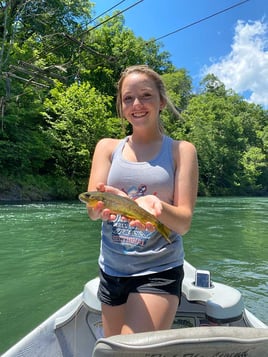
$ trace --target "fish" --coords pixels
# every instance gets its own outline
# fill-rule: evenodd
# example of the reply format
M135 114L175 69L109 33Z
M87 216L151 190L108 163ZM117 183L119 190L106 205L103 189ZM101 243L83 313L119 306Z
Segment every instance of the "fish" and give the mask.
M109 209L112 213L122 215L129 219L138 220L142 223L150 222L161 235L170 243L172 242L169 238L170 233L170 229L162 223L153 215L141 207L133 200L127 197L125 197L108 192L94 191L80 193L79 197L80 201L86 203L88 207L95 207L98 201L102 201L104 204L104 208Z

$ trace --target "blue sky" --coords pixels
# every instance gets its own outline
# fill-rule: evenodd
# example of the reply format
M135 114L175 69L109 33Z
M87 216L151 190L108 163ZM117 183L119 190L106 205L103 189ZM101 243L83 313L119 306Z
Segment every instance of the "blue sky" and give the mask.
M184 68L189 72L196 90L200 81L206 73L214 73L225 84L226 88L231 88L250 101L268 108L268 0L249 0L239 6L159 40L163 45L162 50L168 51L171 55L171 61L178 68ZM144 0L124 13L125 26L133 30L136 36L140 36L145 40L158 38L176 30L242 2L243 0ZM119 0L94 0L96 17L120 2ZM123 1L106 15L111 15L116 10L123 10L137 2L136 0Z

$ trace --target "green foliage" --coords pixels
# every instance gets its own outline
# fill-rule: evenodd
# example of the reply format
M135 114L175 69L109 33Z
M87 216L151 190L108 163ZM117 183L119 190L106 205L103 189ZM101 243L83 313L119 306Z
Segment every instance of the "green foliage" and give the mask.
M184 122L183 128L179 129L177 133L177 138L181 135L185 138L191 141L196 145L199 157L200 173L200 194L211 195L231 195L253 193L267 190L267 183L265 187L259 183L259 178L262 174L262 169L267 166L267 157L265 154L265 146L260 134L267 122L267 113L258 106L245 102L242 98L230 91L225 91L223 84L216 79L215 86L211 81L211 77L209 77L209 85L205 86L205 91L191 99L185 113L183 114Z
M17 201L45 201L63 199L61 200L77 199L77 193L83 191L85 186L75 184L74 181L66 177L57 177L54 175L30 175L28 174L21 177L7 176L0 175L0 184L1 200L10 201L8 200Z
M193 142L197 146L200 169L200 194L213 195L238 194L267 194L268 170L267 160L268 146L268 112L259 106L248 103L231 90L227 91L222 83L212 74L205 77L201 83L201 93L193 95L192 90L192 80L185 69L178 69L171 63L169 53L161 50L163 46L152 38L148 41L136 36L131 29L127 28L122 14L111 19L107 16L92 23L93 3L87 0L77 0L35 1L1 1L0 55L0 199L7 196L9 191L13 197L26 200L77 198L77 193L85 189L94 148L99 139L105 137L121 137L128 133L129 127L124 128L115 111L116 83L122 70L127 66L137 64L147 64L161 74L166 85L169 97L182 114L179 118L165 109L161 115L166 133L179 140L185 139Z
M166 52L160 52L161 45L154 42L147 42L139 37L137 39L132 31L124 26L124 17L120 15L110 20L92 31L89 29L83 38L83 43L85 47L85 51L76 53L79 58L79 79L82 81L89 81L92 85L105 94L111 95L115 95L116 91L116 82L118 81L121 71L128 66L138 64L147 64L160 73L164 73L171 70L174 70L174 66L169 62L169 54ZM109 18L107 16L99 20L101 22L105 21ZM114 109L114 115L116 114Z
M2 124L0 134L0 170L7 175L13 174L18 175L29 174L41 170L45 162L50 156L50 142L49 138L42 128L43 123L43 119L40 113L42 106L32 90L29 90L16 102L11 101L6 103L5 110L6 110L5 115L2 119Z
M191 79L184 68L170 73L166 73L162 75L163 80L166 88L168 97L174 106L177 111L180 112L187 108L188 103L191 96L192 83ZM176 133L181 125L182 125L181 118L174 114L168 107L161 114L161 118L166 132L173 136L175 131Z
M244 153L241 158L241 163L244 175L243 174L243 178L246 183L250 188L253 191L258 189L262 187L259 183L258 185L258 179L259 177L262 173L262 169L267 166L266 165L265 160L265 155L262 151L260 147L249 147L249 149L245 152Z
M96 143L102 137L109 135L109 127L108 120L111 115L110 109L111 105L111 98L100 93L88 83L81 84L75 83L66 88L61 85L51 90L51 99L46 99L44 108L45 110L44 115L49 126L48 134L52 137L54 144L54 158L56 167L58 172L72 178L76 178L84 177L88 174L90 162Z
M189 75L185 69L180 69L173 72L164 74L162 77L166 87L169 96L173 103L178 109L183 110L187 107L189 100L192 96L191 92L192 88L192 81Z

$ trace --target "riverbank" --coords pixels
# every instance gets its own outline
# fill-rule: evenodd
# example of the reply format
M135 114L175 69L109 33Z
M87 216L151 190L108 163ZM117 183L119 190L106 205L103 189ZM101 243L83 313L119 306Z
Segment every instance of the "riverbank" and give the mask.
M6 177L0 176L0 202L38 202L42 201L65 200L72 200L77 198L78 194L86 189L86 178L79 183L76 183L64 177L54 177L50 175L42 176L35 175L37 176L28 176L15 178L11 177Z
M36 176L29 175L22 177L4 177L0 175L0 203L6 203L24 202L28 203L33 202L40 202L70 200L75 200L81 192L85 191L87 187L87 178L81 178L79 182L75 182L68 178L64 177L57 177L50 175L34 175ZM229 196L225 191L222 195L217 195L217 197L225 196L226 197L268 197L268 192L263 190L261 191L255 191L250 189L248 192L244 192L239 194L230 192ZM200 187L199 197L216 197Z

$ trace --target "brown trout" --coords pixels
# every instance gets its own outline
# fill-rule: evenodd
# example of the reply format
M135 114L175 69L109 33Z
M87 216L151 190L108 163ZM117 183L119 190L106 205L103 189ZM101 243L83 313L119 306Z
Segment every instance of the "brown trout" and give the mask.
M138 220L142 223L150 222L161 234L170 244L171 242L169 238L170 229L163 224L153 215L141 207L133 200L127 197L120 196L109 192L92 191L90 192L85 192L80 194L79 198L82 202L86 203L88 207L94 207L98 201L102 201L104 203L104 207L109 209L112 213L122 215L129 219Z

